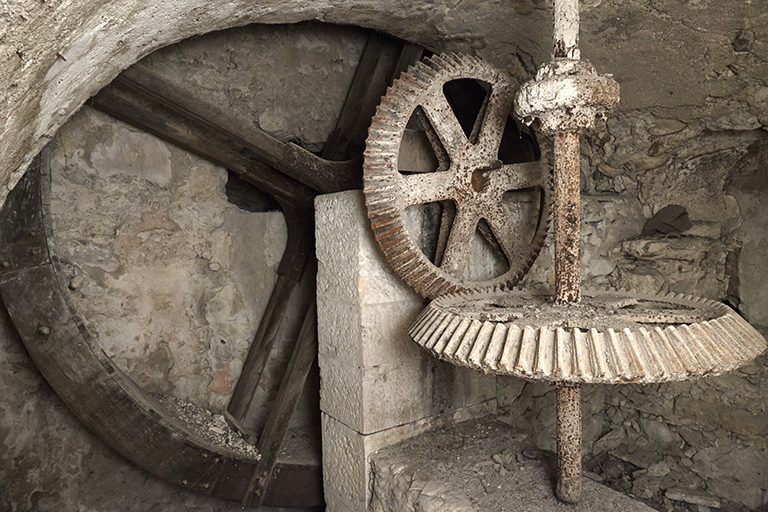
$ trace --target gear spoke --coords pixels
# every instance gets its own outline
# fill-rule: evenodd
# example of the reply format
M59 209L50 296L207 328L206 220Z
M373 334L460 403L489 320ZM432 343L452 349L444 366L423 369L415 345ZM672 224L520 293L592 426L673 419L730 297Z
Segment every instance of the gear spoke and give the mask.
M450 159L446 151L441 142L437 133L427 117L423 109L417 108L414 113L419 124L424 131L438 162L438 167L435 172L440 172L448 170L450 163Z
M441 269L459 277L468 263L473 240L477 227L479 217L473 208L464 208L458 207L455 218L451 228L442 262Z
M449 156L455 158L461 150L467 146L468 140L453 110L449 104L441 88L431 93L421 104L423 109Z
M524 246L519 230L515 228L509 213L503 204L497 204L492 210L493 214L484 217L490 228L501 250L509 263L513 262L516 257L521 253Z
M450 233L456 214L456 209L454 201L442 201L442 213L438 235L437 244L435 253L434 264L439 267L441 266Z
M409 206L445 200L451 198L449 185L451 180L451 173L447 172L433 172L408 175L401 175L399 180L400 184L398 196L398 200L403 210Z
M491 90L485 107L483 110L483 116L478 141L482 148L488 159L495 160L498 154L498 151L507 121L509 113L513 104L514 97L510 88L506 84L493 86Z
M548 174L545 164L541 161L523 163L509 164L504 165L500 168L489 173L488 177L492 186L498 187L505 192L545 186Z

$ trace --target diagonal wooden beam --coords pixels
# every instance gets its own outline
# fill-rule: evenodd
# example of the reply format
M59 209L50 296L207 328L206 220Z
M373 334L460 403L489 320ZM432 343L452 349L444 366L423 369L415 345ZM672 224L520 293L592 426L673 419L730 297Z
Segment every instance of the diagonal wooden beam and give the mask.
M361 157L371 120L382 97L395 78L410 65L419 60L424 52L423 48L414 44L401 42L377 32L371 32L365 46L335 129L330 135L322 157L331 160L341 160Z
M288 227L288 243L278 270L278 278L268 305L248 354L227 411L228 419L240 430L249 433L243 423L264 370L291 294L312 255L314 244L313 201L316 191L329 192L360 187L362 174L360 166L368 126L381 97L398 74L421 57L423 49L415 45L404 44L374 32L369 38L335 131L331 134L322 159L295 145L282 143L260 130L226 114L208 103L184 94L172 84L141 66L135 66L125 72L111 85L90 101L94 106L129 123L238 173L241 177L274 197L281 205ZM242 499L243 503L259 507L265 498L274 470L278 453L316 353L316 311L313 303L295 346L274 405L258 443L262 459L253 472L250 484Z
M296 409L310 369L317 355L317 316L316 305L313 300L307 312L291 358L283 378L271 413L268 418L258 444L258 451L263 456L254 469L248 488L242 498L243 505L259 508L263 501L277 461L277 457L287 431L290 420Z
M89 104L112 116L158 137L216 164L236 172L240 177L276 198L296 202L311 204L317 192L296 180L272 169L262 163L253 161L242 154L236 142L155 101L150 97L134 90L123 87L118 84L109 86L89 100Z
M128 69L115 79L116 84L140 93L179 115L202 126L250 152L256 160L285 174L323 193L328 193L361 187L361 160L357 159L340 162L332 162L319 157L293 143L283 143L256 127L224 112L201 98L189 95L180 90L177 86L139 64Z

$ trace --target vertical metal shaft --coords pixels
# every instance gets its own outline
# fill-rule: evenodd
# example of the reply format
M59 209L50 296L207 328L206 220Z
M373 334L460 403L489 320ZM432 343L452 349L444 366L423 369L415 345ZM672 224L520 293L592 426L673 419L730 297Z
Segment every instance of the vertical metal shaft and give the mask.
M556 302L560 304L580 302L580 264L579 249L580 227L580 162L579 133L556 133L554 142L555 160L554 171L555 193L554 216ZM581 396L579 384L557 383L557 430L558 478L556 492L558 499L568 503L575 503L579 501L582 493L581 470Z
M556 302L561 304L580 301L580 264L579 249L580 227L580 164L579 133L567 133L555 134L554 147L555 160L554 167L555 201L554 208L555 266Z
M555 58L568 58L578 60L580 59L580 53L578 48L579 28L579 0L556 0L554 6L553 56Z
M579 132L562 132L556 134L554 142L555 163L554 167L555 199L554 214L556 303L563 304L580 301L580 263L579 250L580 228L580 155ZM568 503L579 502L582 493L581 470L581 398L580 385L559 383L557 389L557 428L558 478L556 494L559 499ZM578 38L579 34L579 0L556 0L554 8L553 57L579 60Z
M521 120L538 117L545 132L554 135L554 176L555 194L554 217L555 257L555 303L561 305L580 302L580 132L593 128L596 115L603 115L618 105L619 93L618 85L609 77L600 77L589 63L580 62L579 39L579 0L554 0L553 61L541 67L536 79L524 84L516 99L516 113ZM563 502L576 503L581 499L581 390L579 384L559 382L557 386L557 432L558 472L557 495ZM561 98L552 91L564 92Z
M558 478L556 490L557 497L562 501L569 503L576 503L581 500L582 492L581 467L581 386L577 384L559 383L557 387L557 432L556 436L558 461Z

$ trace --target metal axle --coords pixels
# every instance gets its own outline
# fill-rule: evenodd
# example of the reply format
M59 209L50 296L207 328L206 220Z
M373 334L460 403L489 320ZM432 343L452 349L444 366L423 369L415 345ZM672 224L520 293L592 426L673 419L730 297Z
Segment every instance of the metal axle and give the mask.
M579 248L580 226L580 157L578 133L567 132L555 134L555 164L554 169L555 191L554 220L555 246L555 270L556 304L576 303L580 301L580 263ZM556 433L558 464L558 478L556 490L557 498L568 503L577 503L581 498L582 493L581 470L581 385L559 382L557 386L557 429Z
M558 478L556 490L556 494L559 499L568 503L576 503L580 501L582 494L581 465L581 384L557 383L557 408L556 437L558 461Z

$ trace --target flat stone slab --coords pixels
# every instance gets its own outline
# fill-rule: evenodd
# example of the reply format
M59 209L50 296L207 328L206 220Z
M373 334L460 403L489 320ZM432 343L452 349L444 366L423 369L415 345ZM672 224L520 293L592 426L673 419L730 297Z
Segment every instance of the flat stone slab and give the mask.
M637 501L583 476L584 497L578 505L568 505L557 500L554 494L556 475L556 457L550 452L543 452L534 448L527 435L513 430L506 424L492 417L460 423L452 427L426 433L381 450L372 456L373 486L370 506L374 512L550 512L554 511L583 512L655 512L651 508Z

